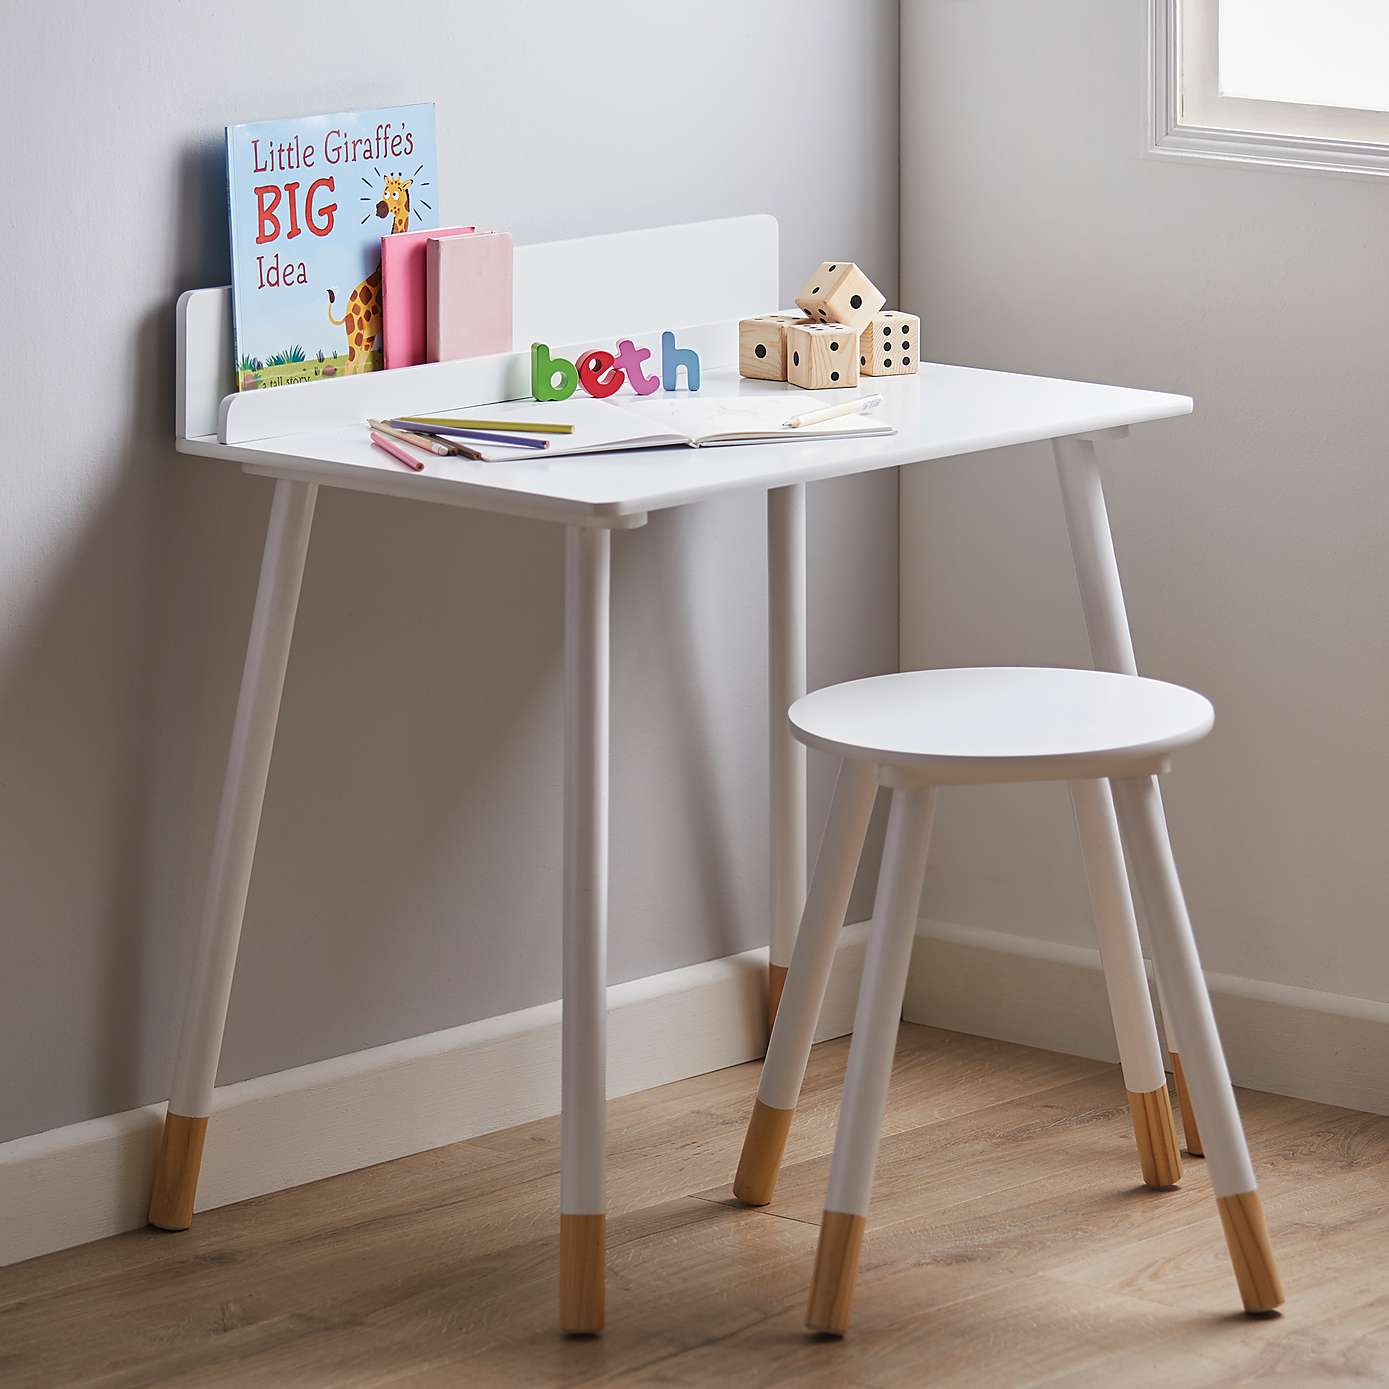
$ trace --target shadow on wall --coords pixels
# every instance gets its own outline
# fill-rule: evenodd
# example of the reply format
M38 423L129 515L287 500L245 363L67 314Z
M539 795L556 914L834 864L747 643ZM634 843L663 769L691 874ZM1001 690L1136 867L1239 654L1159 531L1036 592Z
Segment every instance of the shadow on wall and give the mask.
M103 359L122 377L124 433L101 437L99 423L74 414L66 444L105 457L82 478L100 475L99 489L57 495L81 518L66 530L62 555L35 553L30 570L45 577L8 638L0 685L0 786L8 987L0 986L0 1003L9 1024L6 1050L26 1064L3 1067L0 1140L127 1106L148 1095L153 1080L146 1060L151 1042L159 1049L171 953L178 954L178 932L169 926L184 915L184 876L174 866L186 856L190 785L160 754L168 708L207 712L171 660L166 618L191 574L180 565L181 531L195 481L172 448L174 358L171 299L142 313L125 342ZM170 295L227 260L220 148L205 144L186 149L179 162L181 198L165 229ZM263 499L247 494L219 499L223 526L244 531L264 510Z
M560 882L562 533L561 528L327 491L320 496L228 1031L223 1082L557 997ZM166 261L173 266L167 300L142 315L117 369L128 373L131 428L114 446L102 495L87 497L68 554L26 614L0 678L0 819L8 827L3 892L14 935L12 997L0 996L28 1064L4 1067L0 1140L163 1099L171 1075L272 485L173 451L173 301L185 286L225 279L226 239L220 146L202 145L186 153ZM631 811L614 810L614 838L638 853L649 832L696 864L698 891L667 916L710 923L692 958L731 953L756 940L765 911L765 820L758 791L756 833L728 807L747 793L720 756L713 704L727 711L729 690L710 696L699 613L680 599L709 553L698 518L664 517L614 545L614 608L655 590L664 616L648 651L629 650L615 620L613 702L620 708L624 666L654 711L628 710L651 765L625 774L620 763L645 754L614 737L614 786L632 790ZM766 714L748 710L755 756L746 776L762 787ZM644 864L623 915L645 908L656 873ZM746 524L760 532L761 498L735 499Z
M154 421L171 419L172 341L162 308L143 315L120 359L128 364L133 397L149 406L116 447L104 494L85 499L86 519L71 540L70 549L22 620L0 677L0 719L7 870L3 895L13 932L11 989L25 991L6 1002L15 1038L25 1038L29 1065L4 1069L18 1093L7 1093L1 1106L6 1121L30 1115L26 1129L46 1127L49 1098L63 1095L64 1112L94 1113L107 1095L128 1095L140 1048L140 1021L149 1003L145 922L151 914L151 834L159 792L153 748L158 725L162 595L171 579L168 561L174 542L177 461Z

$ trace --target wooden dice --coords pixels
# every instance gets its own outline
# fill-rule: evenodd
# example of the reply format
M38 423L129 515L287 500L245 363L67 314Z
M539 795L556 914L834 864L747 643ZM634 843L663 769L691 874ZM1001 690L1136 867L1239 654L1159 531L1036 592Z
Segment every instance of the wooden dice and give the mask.
M859 334L849 326L836 323L817 323L808 325L793 325L786 328L787 380L791 383L809 390L855 386L859 383L860 370L858 346Z
M852 262L826 262L821 265L796 298L795 303L817 322L845 324L860 334L872 317L885 304L885 297Z
M754 379L781 381L786 379L786 334L789 326L809 324L810 319L788 314L770 314L741 320L739 324L739 370L742 377Z
M884 310L875 314L863 330L859 342L859 365L863 374L870 376L912 374L917 371L920 321L918 316L895 310Z

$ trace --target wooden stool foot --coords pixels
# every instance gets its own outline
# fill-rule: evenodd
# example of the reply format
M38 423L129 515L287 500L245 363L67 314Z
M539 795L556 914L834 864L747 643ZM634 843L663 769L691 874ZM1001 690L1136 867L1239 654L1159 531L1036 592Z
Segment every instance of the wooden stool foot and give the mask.
M574 1335L595 1335L603 1331L605 1316L605 1215L562 1214L560 1218L560 1323L563 1333Z
M187 1117L170 1112L166 1114L156 1166L148 1216L149 1224L168 1231L184 1231L191 1225L208 1121L207 1117Z
M1185 1150L1192 1156L1204 1157L1204 1151L1179 1052L1171 1052L1170 1057L1179 1106L1181 1111Z
M1216 1199L1232 1263L1246 1313L1270 1313L1283 1303L1285 1298L1270 1243L1260 1197L1257 1190Z
M768 965L768 1022L769 1032L774 1026L790 966Z
M733 1189L734 1197L749 1206L764 1206L771 1202L795 1109L777 1109L756 1100L745 1138Z
M1176 1138L1172 1110L1166 1085L1149 1092L1127 1092L1133 1129L1144 1182L1148 1186L1156 1189L1173 1188L1181 1178L1182 1168Z
M806 1325L812 1331L843 1336L850 1322L865 1222L864 1216L826 1210L823 1215L812 1280Z

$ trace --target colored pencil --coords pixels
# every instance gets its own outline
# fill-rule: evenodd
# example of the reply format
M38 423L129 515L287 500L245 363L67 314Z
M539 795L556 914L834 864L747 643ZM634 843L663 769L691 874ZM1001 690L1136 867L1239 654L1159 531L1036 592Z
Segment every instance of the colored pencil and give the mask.
M871 411L883 403L883 395L874 394L798 415L791 418L784 422L783 428L797 428L809 426L836 418Z
M435 438L439 444L448 454L461 457L480 462L484 457L480 450L460 439L448 438L441 436L430 436Z
M370 435L373 446L385 452L413 471L422 471L425 466L423 462L410 455L403 446L394 442L385 435L373 430Z
M410 424L427 424L449 426L456 428L494 430L524 433L541 433L568 434L574 431L575 425L540 421L521 422L479 419L416 416L402 418Z
M398 419L394 419L388 422L396 429L405 429L415 432L461 438L471 441L484 442L531 449L546 449L550 447L550 441L489 432L474 429L423 423Z
M399 441L440 456L448 457L451 451L447 446L431 436L394 428L382 421L369 418L367 422L370 428Z

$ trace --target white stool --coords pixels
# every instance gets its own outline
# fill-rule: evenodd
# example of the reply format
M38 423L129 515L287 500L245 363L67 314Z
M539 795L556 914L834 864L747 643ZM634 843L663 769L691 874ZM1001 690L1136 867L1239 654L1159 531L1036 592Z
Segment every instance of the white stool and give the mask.
M1214 722L1210 702L1187 689L1137 676L1067 669L987 668L902 673L836 685L797 700L788 715L797 739L843 759L733 1191L741 1201L760 1206L771 1199L878 784L894 789L806 1320L812 1329L842 1334L848 1322L921 893L937 785L1065 780L1070 784L1143 1178L1153 1188L1176 1184L1180 1162L1115 812L1147 910L1152 953L1163 1001L1182 1039L1187 1078L1231 1258L1246 1311L1269 1312L1283 1300L1248 1153L1168 840L1155 774L1168 770L1170 751L1203 738Z

